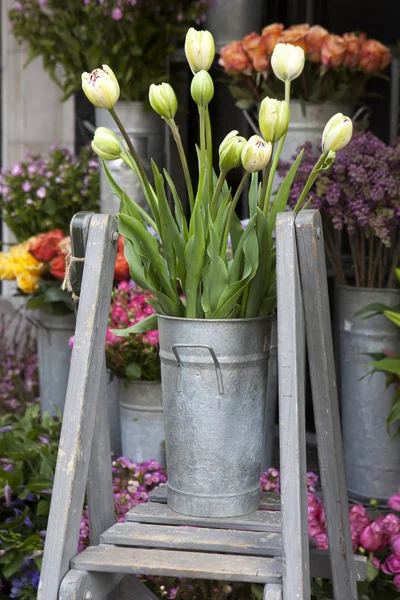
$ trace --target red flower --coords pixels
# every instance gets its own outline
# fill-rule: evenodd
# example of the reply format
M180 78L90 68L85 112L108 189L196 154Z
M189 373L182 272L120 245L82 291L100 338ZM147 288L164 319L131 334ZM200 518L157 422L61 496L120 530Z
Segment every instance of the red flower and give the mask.
M64 232L60 229L56 229L46 233L40 234L31 240L29 247L29 251L39 262L50 262L58 253L58 246L60 242L64 237Z
M55 256L50 262L50 274L57 279L62 280L64 279L65 273L65 257L63 256Z
M114 276L115 281L120 281L129 280L130 276L128 263L125 258L123 252L117 252L116 258Z

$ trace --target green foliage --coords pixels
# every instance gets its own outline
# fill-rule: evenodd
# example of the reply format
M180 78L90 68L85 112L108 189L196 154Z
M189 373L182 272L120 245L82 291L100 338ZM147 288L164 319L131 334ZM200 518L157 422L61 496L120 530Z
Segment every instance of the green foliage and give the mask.
M205 11L206 1L176 0L161 2L154 0L139 0L135 3L125 0L119 4L120 12L115 14L115 2L91 0L85 3L81 0L48 0L43 7L35 0L21 0L22 10L14 8L8 12L13 28L13 33L18 41L28 43L29 61L42 56L43 64L49 75L63 90L65 99L80 89L80 76L83 71L90 71L106 63L112 67L121 85L121 99L126 100L144 100L147 96L149 84L164 81L167 75L166 60L183 40L188 27L200 18Z
M38 284L38 288L26 303L26 308L30 310L42 310L51 314L59 316L69 314L74 311L74 303L70 292L65 291L60 288L60 281L48 280L41 280Z

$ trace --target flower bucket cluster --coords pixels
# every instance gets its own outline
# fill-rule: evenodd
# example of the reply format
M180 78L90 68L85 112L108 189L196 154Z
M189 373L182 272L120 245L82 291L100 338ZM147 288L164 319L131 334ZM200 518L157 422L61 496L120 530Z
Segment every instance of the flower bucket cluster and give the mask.
M152 293L142 289L132 282L121 281L113 292L112 297L109 320L106 337L106 360L107 368L120 378L131 380L156 381L160 380L160 368L158 331L154 330L125 337L121 337L111 332L135 325L155 312L147 301L153 299Z
M92 146L101 159L109 185L122 202L118 218L118 227L125 239L125 253L133 280L141 287L150 291L155 297L150 303L158 314L179 317L217 319L258 317L270 314L275 308L276 300L273 232L277 213L285 210L293 179L302 159L300 153L272 203L271 196L273 181L289 123L290 113L289 106L291 82L300 76L304 68L305 56L302 47L278 43L270 60L276 78L285 84L285 101L265 98L261 106L259 123L262 136L252 136L248 141L235 131L229 132L219 147L219 171L214 173L212 161L213 147L208 106L214 95L214 84L208 72L214 58L214 40L209 32L190 29L186 36L185 53L193 75L190 90L199 112L198 185L192 181L178 129L174 119L179 104L173 89L168 83L150 85L149 96L150 104L170 128L178 149L186 184L191 219L187 222L180 197L172 180L165 170L161 173L153 162L153 184L149 179L114 107L119 97L119 84L111 68L106 65L82 76L83 91L94 105L108 110L121 131L122 139L106 128L96 130ZM296 212L302 208L308 191L318 175L332 164L338 151L347 145L352 135L352 120L338 113L326 125L322 138L322 153L313 168L295 207ZM121 158L139 178L151 214L146 212L115 183L105 162ZM245 230L235 213L236 205L248 181L250 185L248 196L250 218ZM236 168L244 168L242 180L234 192L227 184L227 173ZM155 328L155 316L150 316L147 325L150 329ZM167 198L168 191L173 196L174 210L170 208ZM148 231L149 226L156 232L156 238ZM227 252L229 236L233 246ZM126 328L126 335L137 327Z
M267 95L274 95L279 97L281 93L274 81L271 60L275 46L279 43L286 43L303 48L305 53L306 63L302 78L294 85L293 98L316 102L331 101L344 101L355 102L365 94L366 83L371 77L384 72L391 60L390 49L377 40L367 38L365 33L357 32L345 33L341 36L332 34L319 25L298 24L285 29L283 24L273 23L263 28L261 35L253 31L238 41L233 41L221 49L219 62L226 72L233 80L230 88L239 108L247 109L258 103Z
M90 148L83 148L77 157L66 149L51 146L48 156L31 155L28 151L23 160L3 169L0 178L0 209L7 225L19 242L23 242L32 236L55 229L61 229L64 234L68 234L70 222L75 213L83 209L96 212L98 208L99 191L98 160Z

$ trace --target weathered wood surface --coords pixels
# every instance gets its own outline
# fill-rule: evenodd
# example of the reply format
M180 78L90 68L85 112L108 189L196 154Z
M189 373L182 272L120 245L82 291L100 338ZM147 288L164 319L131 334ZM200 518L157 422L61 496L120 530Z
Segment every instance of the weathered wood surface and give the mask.
M279 584L267 584L265 587L264 591L263 600L282 600L282 586Z
M37 600L57 600L60 583L68 571L71 558L76 554L78 543L81 517L86 487L97 405L101 383L101 373L103 365L105 340L116 251L116 245L111 243L112 237L117 228L115 218L110 215L93 215L91 219L81 292L81 299L77 317L77 323L58 455L41 575L38 592Z
M123 574L115 573L90 573L86 571L76 570L70 570L64 578L61 584L58 596L59 600L80 600L85 598L84 593L90 591L92 600L102 600L113 590L118 587L120 582L123 578Z
M283 597L289 599L310 600L310 590L307 489L306 484L306 438L305 415L305 334L303 308L297 253L294 212L278 214L276 230L277 264L278 330L279 416L280 446L280 466L283 554Z
M138 549L101 544L95 547L90 547L75 557L71 562L72 567L80 570L134 574L159 575L247 582L268 583L279 583L281 579L281 559L275 557L271 558L247 556L219 555L202 552L185 552L169 550L160 550Z
M281 506L280 497L278 493L272 492L262 492L260 496L260 510L280 510ZM168 489L167 484L161 484L149 493L149 501L164 504L168 503L167 502Z
M352 548L340 426L339 409L331 327L322 224L319 212L314 210L301 212L296 219L296 232L303 298L305 312L306 332L313 400L318 451L332 569L332 579L335 598L342 600L357 600L356 576L352 556Z
M280 533L256 532L175 526L161 526L128 522L116 524L101 535L101 543L112 544L122 546L131 546L172 549L193 550L202 550L208 552L217 552L239 554L246 554L258 556L271 556L282 555L282 541Z
M126 514L127 521L168 525L185 525L199 527L229 529L238 529L250 531L260 531L279 532L281 519L279 511L259 511L245 516L228 518L207 518L187 516L175 512L169 509L166 505L154 503L147 503L138 505Z

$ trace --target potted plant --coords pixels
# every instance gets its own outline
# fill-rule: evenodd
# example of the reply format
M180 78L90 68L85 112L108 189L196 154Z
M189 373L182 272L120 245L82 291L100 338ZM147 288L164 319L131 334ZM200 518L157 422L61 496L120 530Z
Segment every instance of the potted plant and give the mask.
M400 180L398 168L400 157L400 142L388 146L371 133L355 133L346 149L339 155L329 171L325 171L310 191L311 205L320 210L323 218L326 253L335 275L336 284L335 313L334 317L340 377L343 442L348 490L356 497L385 499L393 493L397 493L400 480L400 439L393 440L388 433L386 420L391 410L392 398L391 389L385 389L384 374L365 379L367 354L380 354L388 349L396 351L400 348L399 329L379 313L367 320L360 311L370 304L395 306L400 304L400 290L396 284L395 270L400 258L399 212ZM307 144L303 160L291 190L289 203L293 206L308 176L308 169L317 155L312 149L311 144ZM346 265L342 253L343 235L347 238L351 253L350 264ZM290 167L288 163L283 166L283 173Z
M255 135L247 141L235 131L229 132L219 147L219 174L212 172L212 136L208 106L213 96L213 82L208 72L214 57L214 40L209 32L190 29L186 35L185 52L192 71L191 94L199 109L199 169L197 186L193 184L174 117L179 106L173 88L167 83L150 86L149 97L152 107L167 123L177 144L186 183L190 210L189 223L185 218L181 202L173 182L165 169L162 176L154 162L152 185L115 109L119 94L118 84L110 68L97 69L89 76L83 75L83 88L90 101L108 110L120 128L124 143L111 131L97 130L92 145L101 157L108 181L121 202L117 225L125 240L125 253L133 280L156 297L148 302L157 313L125 330L125 335L155 328L158 321L168 471L168 504L174 510L187 514L207 516L233 516L256 510L259 504L259 486L271 316L276 305L275 244L273 234L277 212L285 209L292 180L302 158L301 152L274 201L270 203L272 184L289 122L289 101L291 81L301 74L304 64L304 50L284 43L275 47L272 64L275 73L285 84L285 101L267 100L260 110L260 126L264 139ZM323 136L323 151L310 175L311 182L334 161L335 153L347 144L352 134L352 121L339 113L326 126ZM105 161L121 157L139 175L151 214L147 213L116 184ZM249 178L251 182L248 197L250 219L244 230L235 212L236 205ZM238 187L233 193L225 180L229 171L243 165L244 174ZM307 182L295 210L300 210L309 187ZM174 212L168 203L165 181L172 195ZM148 224L156 231L159 241L147 230ZM259 172L264 169L263 180L259 183ZM229 235L233 242L227 253Z
M146 169L150 170L150 157L154 158L160 166L164 164L164 126L147 107L147 93L150 83L164 81L167 77L167 61L183 40L188 25L203 20L208 0L172 0L166 3L155 0L71 0L67 3L53 0L40 3L29 0L22 0L15 3L9 14L13 32L17 40L28 44L29 60L41 55L45 68L51 77L62 89L66 98L81 89L75 73L86 71L90 72L101 63L112 64L121 87L120 115L137 148ZM146 204L137 179L128 173L122 160L114 162L110 167L117 182L143 205ZM102 212L117 212L118 208L103 176L101 182ZM113 122L104 111L96 111L96 126L116 127Z
M357 32L345 33L341 36L332 34L319 25L298 24L285 29L283 24L274 23L264 27L260 35L254 31L245 36L242 40L232 42L221 48L219 61L229 78L229 88L238 107L243 109L253 128L257 130L257 119L254 114L263 98L267 96L282 98L282 92L274 78L271 66L271 56L277 43L288 43L302 47L306 55L305 67L301 76L293 83L291 108L291 122L282 158L290 159L297 147L309 139L314 146L318 141L321 129L329 118L338 111L347 114L353 114L355 105L365 98L367 83L371 77L382 75L391 61L391 50L376 40L367 38L366 34Z
M128 281L121 281L113 292L106 341L106 360L107 368L116 379L119 386L119 408L122 454L132 460L139 462L152 459L165 464L163 444L165 437L160 372L158 331L154 330L127 337L120 337L111 330L124 329L137 323L156 311L147 302L155 299L151 293Z

